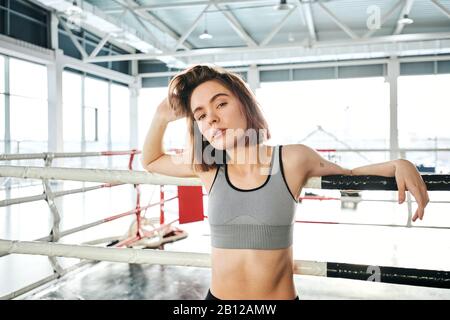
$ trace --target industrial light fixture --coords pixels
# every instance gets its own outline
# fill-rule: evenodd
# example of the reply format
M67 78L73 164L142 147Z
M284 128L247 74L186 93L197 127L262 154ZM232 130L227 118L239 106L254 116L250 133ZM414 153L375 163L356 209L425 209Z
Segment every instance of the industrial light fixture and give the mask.
M81 15L82 13L82 8L77 5L77 1L75 0L72 3L72 5L68 7L65 11L65 12L68 16Z
M213 37L212 35L208 33L207 28L207 14L205 11L205 27L203 33L199 35L199 39L204 40L212 39Z
M290 32L288 35L288 41L290 42L294 42L295 40L295 39L292 33Z
M414 20L408 17L408 14L404 14L402 18L398 20L398 24L411 24L415 21Z
M206 28L203 33L199 35L199 39L205 40L213 38L213 36L207 32Z
M77 5L77 1L75 0L74 0L71 5L64 10L64 13L66 17L67 23L68 28L72 30L77 32L81 31L81 26L82 22L85 18L85 15L81 7Z
M281 11L285 10L289 10L293 8L293 5L289 4L287 4L287 0L280 0L280 4L279 4L273 8L276 10L280 10Z

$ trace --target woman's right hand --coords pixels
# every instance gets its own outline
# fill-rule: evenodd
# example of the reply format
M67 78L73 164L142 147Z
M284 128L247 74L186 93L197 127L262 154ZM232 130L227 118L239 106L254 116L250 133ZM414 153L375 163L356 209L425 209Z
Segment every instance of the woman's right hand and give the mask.
M159 105L157 109L157 115L166 121L169 122L175 121L184 117L186 117L182 114L181 110L176 110L171 106L167 97L159 104Z

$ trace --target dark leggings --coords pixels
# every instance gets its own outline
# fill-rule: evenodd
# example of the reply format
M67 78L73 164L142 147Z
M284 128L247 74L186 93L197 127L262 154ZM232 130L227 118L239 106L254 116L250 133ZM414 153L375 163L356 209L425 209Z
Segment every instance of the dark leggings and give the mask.
M213 295L209 289L205 298L205 300L222 300L218 298Z
M205 300L222 300L218 298L213 295L209 289L205 298ZM299 298L297 295L295 299L292 300L299 300Z

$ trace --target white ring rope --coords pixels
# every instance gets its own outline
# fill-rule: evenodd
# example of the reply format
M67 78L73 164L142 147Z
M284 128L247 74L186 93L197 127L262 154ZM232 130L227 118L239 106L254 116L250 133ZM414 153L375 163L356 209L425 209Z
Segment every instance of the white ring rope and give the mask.
M126 248L108 248L67 244L53 243L46 243L27 241L18 241L0 240L0 253L19 254L43 255L51 257L61 257L85 259L99 261L105 261L144 264L174 265L179 266L207 267L211 267L210 254L206 253L177 252L169 251L145 250ZM326 262L319 262L295 260L295 273L298 274L320 276L326 276Z
M19 178L44 179L65 180L91 182L116 183L170 185L174 185L197 186L202 184L198 178L180 178L142 171L118 170L96 169L74 168L48 167L7 166L0 166L0 177L12 177Z
M143 184L165 185L198 186L202 185L200 179L196 178L180 178L142 171L118 170L96 169L72 168L50 167L37 167L15 166L0 166L0 177L28 178L35 179L44 179L65 180L91 182L116 183ZM304 188L321 189L321 178L310 178Z
M44 159L50 157L53 159L58 158L73 158L86 157L105 156L128 155L135 154L139 154L141 151L133 150L125 150L123 151L112 151L78 152L59 152L55 153L51 152L37 153L29 153L7 154L0 154L0 161L25 160L29 160Z

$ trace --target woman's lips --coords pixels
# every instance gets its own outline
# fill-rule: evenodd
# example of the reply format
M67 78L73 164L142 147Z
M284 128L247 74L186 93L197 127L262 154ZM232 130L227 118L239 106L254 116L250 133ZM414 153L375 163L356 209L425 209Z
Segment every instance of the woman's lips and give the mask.
M222 137L223 136L226 129L220 129L214 134L213 139L215 140Z

